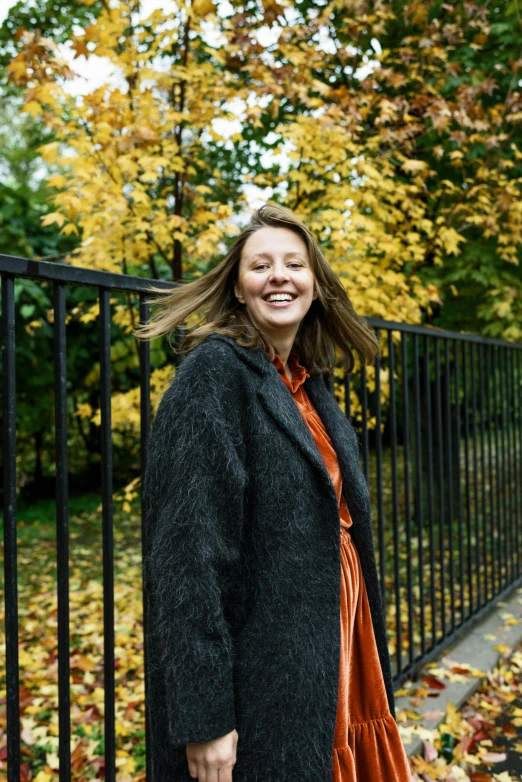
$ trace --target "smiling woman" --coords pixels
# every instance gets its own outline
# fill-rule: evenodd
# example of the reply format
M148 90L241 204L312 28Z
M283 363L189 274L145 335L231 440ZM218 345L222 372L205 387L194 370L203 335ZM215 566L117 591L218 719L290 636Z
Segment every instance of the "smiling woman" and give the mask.
M360 466L356 434L323 381L332 369L335 351L350 368L355 347L364 363L371 362L378 346L373 333L354 311L348 297L309 231L289 210L267 204L255 213L222 262L203 278L177 288L160 302L160 315L137 336L168 333L191 312L202 311L204 321L181 342L189 352L158 406L149 440L143 492L144 509L147 687L152 781L255 782L405 782L411 777L396 722L383 607L374 554L368 489Z

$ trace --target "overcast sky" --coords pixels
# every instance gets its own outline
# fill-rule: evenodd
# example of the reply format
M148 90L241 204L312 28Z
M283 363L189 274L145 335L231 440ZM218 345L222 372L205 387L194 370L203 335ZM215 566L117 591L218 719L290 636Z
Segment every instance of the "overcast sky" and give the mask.
M9 9L15 4L17 0L0 0L0 25L7 16Z

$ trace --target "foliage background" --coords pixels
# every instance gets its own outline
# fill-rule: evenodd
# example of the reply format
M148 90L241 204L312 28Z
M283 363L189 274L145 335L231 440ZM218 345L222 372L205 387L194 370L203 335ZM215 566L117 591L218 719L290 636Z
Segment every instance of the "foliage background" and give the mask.
M522 333L522 278L519 270L521 217L520 82L522 30L516 2L367 2L363 0L214 2L210 0L156 4L131 0L61 3L54 0L21 0L12 7L0 30L2 74L0 228L2 252L165 280L185 281L198 277L217 263L250 213L252 199L277 201L293 209L312 229L359 311L364 315L482 333L518 341ZM38 496L52 475L52 395L50 351L52 308L47 287L19 280L17 290L20 371L29 364L33 369L19 404L21 484ZM80 486L95 479L99 446L97 303L92 290L68 289L71 444L78 459L70 467ZM137 301L116 294L113 298L113 407L117 476L135 475L139 428L137 344L128 331L137 320ZM162 340L153 345L153 381L159 392L168 380L172 356ZM75 70L92 62L105 77L78 85Z

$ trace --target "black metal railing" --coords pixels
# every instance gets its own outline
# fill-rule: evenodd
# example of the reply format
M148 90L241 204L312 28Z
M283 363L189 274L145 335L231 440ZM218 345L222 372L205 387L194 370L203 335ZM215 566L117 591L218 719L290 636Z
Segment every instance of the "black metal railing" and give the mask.
M378 563L388 616L389 641L397 686L521 581L520 544L522 468L522 345L474 336L370 319L382 346L375 367L362 368L331 383L331 389L360 432L363 468L371 489ZM16 493L15 278L30 278L53 285L57 554L59 750L60 781L71 780L70 740L71 736L69 648L69 530L67 462L66 286L87 286L98 290L99 305L104 651L104 718L105 780L115 781L114 580L110 338L111 330L110 291L122 291L139 296L141 323L148 322L149 283L168 290L173 284L46 262L0 256L2 287L3 495L4 499L4 580L6 663L7 768L9 782L20 779L19 679ZM151 417L150 394L150 344L139 344L140 374L141 470L143 475Z
M353 417L350 391L355 385L359 402L355 423L360 427L363 465L371 489L377 555L388 620L389 639L396 685L410 676L521 581L520 531L522 523L522 345L423 327L370 319L382 348L376 364L334 384L338 400Z
M70 701L69 630L69 558L66 389L66 330L65 285L88 286L99 290L101 447L103 572L104 715L105 780L115 782L116 737L115 732L114 575L112 475L110 328L111 324L110 291L122 291L139 295L141 322L148 322L148 307L144 300L150 297L149 284L170 290L173 284L58 264L0 255L0 271L2 282L2 362L4 537L4 597L5 603L7 756L8 782L19 782L20 771L17 552L16 495L15 314L14 284L16 278L29 278L53 283L54 302L55 417L57 553L59 746L60 781L67 782L71 779L70 739L71 735ZM142 475L146 460L147 436L150 429L150 344L142 341L139 346L140 363L141 467Z

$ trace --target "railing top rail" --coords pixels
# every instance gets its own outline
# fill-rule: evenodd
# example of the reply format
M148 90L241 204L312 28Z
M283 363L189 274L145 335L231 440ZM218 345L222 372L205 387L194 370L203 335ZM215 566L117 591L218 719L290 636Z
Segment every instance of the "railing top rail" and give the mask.
M65 264L39 260L32 260L14 256L0 255L0 274L8 274L14 276L93 287L102 287L106 289L119 290L129 292L154 294L150 289L151 285L160 288L164 288L166 292L176 286L171 282L137 277Z
M522 343L509 342L501 339L466 333L457 332L429 326L417 325L398 322L369 317L365 319L367 323L376 329L409 333L428 336L434 338L455 340L490 345L495 345L517 349L522 349Z
M0 254L0 275L6 275L101 288L154 295L149 286L161 288L167 292L177 285L172 282L132 276L41 260L35 260ZM427 326L409 324L370 317L366 319L367 323L374 328L382 330L403 332L436 338L507 347L522 350L522 343L512 343L504 340L472 334L456 332Z

